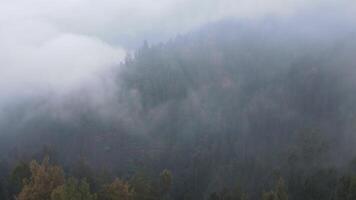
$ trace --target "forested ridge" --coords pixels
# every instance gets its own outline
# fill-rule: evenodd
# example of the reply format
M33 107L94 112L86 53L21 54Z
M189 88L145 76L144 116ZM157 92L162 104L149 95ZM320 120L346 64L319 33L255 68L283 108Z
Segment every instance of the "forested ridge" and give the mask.
M225 20L177 37L163 43L150 45L146 42L132 54L128 54L125 61L104 76L96 88L84 87L60 97L52 94L17 100L2 110L0 125L0 199L39 200L56 200L73 199L92 200L199 199L220 200L227 199L246 200L352 200L356 199L356 154L355 147L356 75L355 60L356 41L352 29L344 26L328 32L323 25L316 26L311 22L306 25L291 26L283 21L274 20L255 23L244 23L233 20ZM315 32L321 33L316 39Z

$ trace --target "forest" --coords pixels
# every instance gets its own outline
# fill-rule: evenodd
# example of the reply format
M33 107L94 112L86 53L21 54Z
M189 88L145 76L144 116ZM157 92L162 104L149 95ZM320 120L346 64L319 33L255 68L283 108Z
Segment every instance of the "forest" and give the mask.
M62 96L51 93L13 100L0 114L0 199L9 200L209 200L356 200L356 71L355 62L356 38L352 29L346 25L331 29L320 21L300 24L276 19L250 23L231 19L226 19L178 36L164 42L151 44L145 41L135 52L127 54L125 60L100 77L100 81Z

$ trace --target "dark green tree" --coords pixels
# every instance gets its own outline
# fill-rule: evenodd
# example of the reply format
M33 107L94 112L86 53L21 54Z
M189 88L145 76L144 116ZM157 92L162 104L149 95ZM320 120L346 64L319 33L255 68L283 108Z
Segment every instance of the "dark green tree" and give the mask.
M262 199L265 200L288 200L287 188L286 188L284 180L281 178L279 178L276 184L275 189L269 192L267 192L263 193Z
M97 200L96 195L91 193L89 185L85 179L78 181L77 179L73 178L69 178L64 185L57 187L51 194L51 200Z
M343 177L339 179L337 187L335 194L336 195L335 198L337 200L352 200L356 199L356 176L343 176Z
M19 162L12 171L8 179L8 191L11 196L13 195L17 195L20 192L24 185L24 180L30 178L31 174L30 165L24 162Z
M104 186L102 190L99 194L99 199L102 200L132 200L134 197L134 191L127 182L119 179L115 179L112 183Z
M216 192L214 192L210 194L208 200L220 200L219 194Z
M164 199L169 199L169 193L171 189L172 183L172 172L166 169L160 173L160 180L161 198Z
M135 191L134 196L134 200L154 200L159 199L159 192L158 187L154 185L152 180L143 172L138 172L130 179L129 183L134 191Z

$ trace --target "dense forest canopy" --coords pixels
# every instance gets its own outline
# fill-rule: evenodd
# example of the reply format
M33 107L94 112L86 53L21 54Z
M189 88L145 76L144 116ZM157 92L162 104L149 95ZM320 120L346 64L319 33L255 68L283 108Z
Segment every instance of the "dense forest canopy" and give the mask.
M230 19L208 25L190 33L178 36L166 42L151 45L146 42L136 51L93 84L64 95L52 93L14 101L2 110L0 126L0 199L13 199L14 195L21 199L69 199L71 195L79 199L236 199L346 200L354 199L356 192L355 135L356 115L356 73L355 62L356 39L353 27L335 23L324 23L317 19L305 24L293 19L287 21L272 19L259 22L247 22ZM46 181L52 182L51 187L44 187Z

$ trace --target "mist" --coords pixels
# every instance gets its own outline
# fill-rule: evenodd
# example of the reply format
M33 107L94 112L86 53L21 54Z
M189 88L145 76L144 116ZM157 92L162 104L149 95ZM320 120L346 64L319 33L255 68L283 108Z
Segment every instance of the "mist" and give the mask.
M46 193L44 199L54 200L56 193L73 184L71 177L88 185L87 192L102 200L110 199L110 186L119 194L130 193L128 199L138 200L147 199L271 199L342 200L354 194L355 167L356 81L356 33L355 14L356 4L351 1L286 1L272 0L267 2L253 1L175 1L96 1L70 0L49 2L41 0L21 1L3 0L0 6L0 199L35 199ZM43 171L51 177L50 165L61 167L63 176L57 187L48 192L27 189L36 186L36 166L43 166ZM119 188L120 183L128 187L126 193Z
M123 61L126 52L131 52L142 44L144 40L154 43L166 41L179 34L183 34L209 23L228 17L243 19L263 20L267 16L278 16L285 17L296 13L301 10L306 11L315 9L322 10L325 6L326 11L342 13L352 13L355 6L352 2L346 1L335 3L331 1L327 3L316 1L283 1L275 0L267 2L249 1L211 1L202 3L198 1L144 1L138 0L129 3L125 1L94 1L74 0L49 2L41 0L27 1L15 0L3 0L0 4L0 14L1 30L0 34L1 46L0 52L1 56L1 89L5 95L2 95L1 99L7 99L11 96L21 94L28 95L44 89L69 91L72 87L77 87L82 80L90 79L99 70L106 69Z

